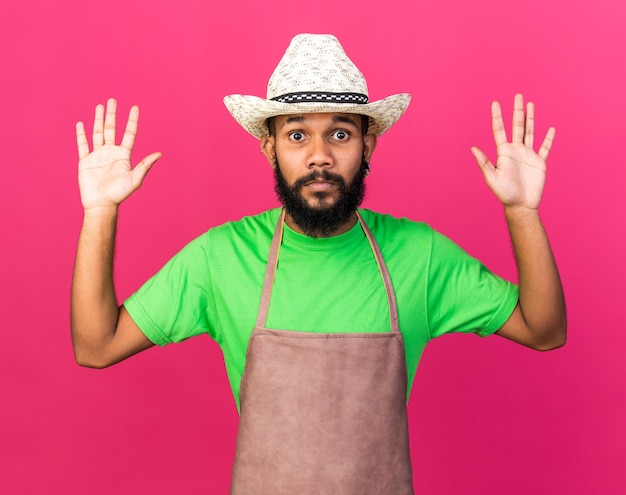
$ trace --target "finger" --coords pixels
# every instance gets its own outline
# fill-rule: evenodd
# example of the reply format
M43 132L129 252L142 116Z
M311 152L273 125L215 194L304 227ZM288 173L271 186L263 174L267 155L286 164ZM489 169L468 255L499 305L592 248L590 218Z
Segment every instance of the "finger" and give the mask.
M96 106L95 112L93 132L92 136L94 149L100 148L104 143L103 131L104 125L104 106L100 104Z
M142 183L145 177L151 168L161 157L163 153L156 152L147 156L140 161L132 170L133 180L135 187L139 187Z
M115 145L116 121L116 114L117 104L116 99L110 98L107 102L105 118L104 123L104 144L109 145Z
M475 159L477 164L481 170L487 181L489 181L489 178L492 177L495 172L495 168L486 155L483 151L476 147L472 147L471 151Z
M532 149L534 144L534 104L530 102L527 105L525 125L524 144L528 147Z
M539 155L545 162L547 159L553 144L556 133L555 127L550 127L547 132L543 142L538 152Z
M520 94L516 94L514 100L513 118L512 125L512 143L523 143L524 135L524 127L525 129L524 120L524 111L523 96Z
M504 126L501 109L499 102L495 101L491 105L492 121L492 128L495 142L497 146L507 143L507 139L506 132Z
M130 151L132 151L135 141L138 127L139 109L136 105L131 108L128 120L123 137L122 141L121 146L126 148Z
M87 139L83 122L78 122L76 125L76 132L77 144L79 160L85 157L89 154L89 147Z

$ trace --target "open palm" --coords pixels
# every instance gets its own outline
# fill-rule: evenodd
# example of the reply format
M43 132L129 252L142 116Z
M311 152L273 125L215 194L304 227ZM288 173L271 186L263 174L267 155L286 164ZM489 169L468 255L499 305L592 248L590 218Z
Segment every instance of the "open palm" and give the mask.
M541 199L545 183L546 167L546 161L555 136L555 129L550 127L538 152L533 150L534 138L534 105L529 102L525 115L522 95L516 95L514 103L512 140L508 143L500 106L498 102L492 103L492 122L494 138L497 149L497 157L495 167L482 151L476 147L472 148L472 152L485 178L486 183L503 204L508 207L515 207L519 206L531 209L537 209Z
M133 168L131 162L131 156L137 132L138 124L139 110L137 106L132 107L123 137L120 145L115 145L116 133L116 109L117 105L115 99L108 99L106 113L103 105L97 105L95 114L93 132L93 151L89 152L89 147L83 123L79 122L76 127L78 152L79 156L79 184L82 204L85 209L117 206L139 188L151 166L160 158L161 153L153 153L144 158Z

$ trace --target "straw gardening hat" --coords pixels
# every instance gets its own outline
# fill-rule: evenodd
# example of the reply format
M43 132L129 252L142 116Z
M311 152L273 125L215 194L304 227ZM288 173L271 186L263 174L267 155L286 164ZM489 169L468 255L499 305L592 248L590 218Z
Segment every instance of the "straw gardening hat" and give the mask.
M258 138L269 132L265 120L278 115L312 113L349 113L365 115L369 117L368 133L380 136L399 119L406 109L410 100L410 94L398 94L373 102L369 102L368 89L364 76L348 57L337 39L333 35L311 34L299 34L293 38L289 46L269 80L266 99L248 95L231 95L224 98L225 105L237 122L248 132Z

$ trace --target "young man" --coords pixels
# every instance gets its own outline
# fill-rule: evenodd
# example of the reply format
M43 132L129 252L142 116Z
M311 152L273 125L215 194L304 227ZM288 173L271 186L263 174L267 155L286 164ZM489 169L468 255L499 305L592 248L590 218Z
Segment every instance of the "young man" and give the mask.
M405 401L423 348L431 338L449 332L495 333L541 351L565 344L566 318L560 279L537 211L545 180L545 163L556 131L550 129L537 153L533 150L534 106L515 96L512 141L508 143L498 103L492 106L493 130L498 156L494 166L480 149L472 150L490 188L503 203L519 269L520 289L489 272L482 264L424 224L359 209L376 140L404 113L410 96L401 93L370 104L364 78L334 37L327 35L299 35L294 38L270 80L266 99L240 95L225 97L226 106L241 126L260 140L261 151L274 169L277 193L284 207L215 227L189 244L119 308L111 276L118 205L137 189L160 154L153 152L132 169L130 158L137 130L138 108L132 108L121 145L115 146L115 100L96 108L91 154L82 122L77 125L80 192L85 213L76 259L72 296L72 334L77 363L93 367L109 366L155 344L163 345L207 332L221 345L232 390L241 415L231 493L412 493Z

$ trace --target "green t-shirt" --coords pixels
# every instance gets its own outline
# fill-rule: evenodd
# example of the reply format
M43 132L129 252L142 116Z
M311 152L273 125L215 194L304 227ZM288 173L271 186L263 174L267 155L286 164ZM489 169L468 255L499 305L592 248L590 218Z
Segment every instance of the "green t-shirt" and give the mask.
M270 244L281 209L272 210L211 229L186 246L124 303L133 320L152 342L163 346L206 332L221 346L231 387L238 407L240 383L244 368L247 345L256 320ZM517 287L495 275L451 241L425 224L364 210L359 210L380 247L389 271L397 299L400 329L404 336L409 382L407 397L423 350L430 339L451 332L476 333L484 337L498 330L512 313L518 298ZM331 238L312 238L299 234L285 226L267 322L267 328L329 333L390 331L389 310L383 283L374 255L362 229L358 223L349 232Z

